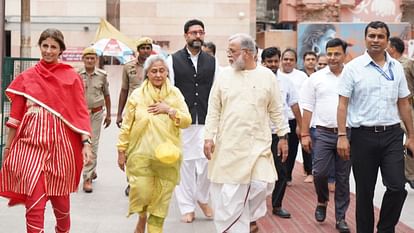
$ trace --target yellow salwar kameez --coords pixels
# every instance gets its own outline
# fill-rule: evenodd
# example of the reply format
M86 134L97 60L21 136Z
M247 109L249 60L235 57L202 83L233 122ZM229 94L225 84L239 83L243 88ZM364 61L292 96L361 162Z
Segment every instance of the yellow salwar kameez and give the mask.
M156 88L146 79L141 86L141 87L133 91L126 104L125 113L120 132L119 139L117 146L119 151L125 151L127 156L126 167L126 173L130 184L129 205L128 217L132 214L137 213L142 216L149 215L147 220L149 233L162 232L162 227L166 216L173 191L180 178L179 174L181 161L181 152L180 159L171 164L164 164L155 157L155 149L162 143L169 141L179 148L181 148L180 129L188 127L192 121L186 104L184 98L179 90L170 84L168 79L160 90ZM148 106L161 101L164 102L176 111L175 120L173 120L166 114L161 114L155 115L148 112Z

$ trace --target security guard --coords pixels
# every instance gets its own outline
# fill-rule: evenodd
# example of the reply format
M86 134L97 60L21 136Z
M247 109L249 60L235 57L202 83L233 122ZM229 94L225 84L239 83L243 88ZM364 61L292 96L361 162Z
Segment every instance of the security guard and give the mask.
M128 97L132 92L134 90L140 86L144 79L143 67L146 60L152 53L152 46L153 40L148 37L141 37L137 42L137 51L138 55L137 59L136 59L125 64L123 68L121 89L120 93L119 98L118 110L116 123L119 128L121 127L123 110L126 103ZM125 195L128 196L129 194L129 185L125 190Z
M152 51L152 46L153 40L148 37L141 37L137 42L137 51L138 55L137 59L136 59L125 64L123 68L122 77L121 91L120 92L118 110L116 123L120 128L122 121L122 114L127 98L132 92L134 90L140 86L144 79L143 66L147 58L151 55Z
M83 52L82 59L84 63L84 67L78 71L84 82L85 95L90 116L90 120L92 128L92 136L91 140L93 157L92 162L84 167L83 172L83 190L88 193L93 192L92 184L92 180L97 178L96 172L98 147L102 121L105 128L109 126L111 122L110 116L111 114L111 105L109 89L109 84L107 80L107 75L106 71L95 67L98 60L97 54L94 48L88 47ZM105 104L106 115L103 121L104 108Z

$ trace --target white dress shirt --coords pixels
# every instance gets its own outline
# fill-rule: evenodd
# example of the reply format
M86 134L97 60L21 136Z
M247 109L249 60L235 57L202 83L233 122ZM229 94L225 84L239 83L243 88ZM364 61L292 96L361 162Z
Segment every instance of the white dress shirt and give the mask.
M282 78L285 77L289 79L293 84L297 93L299 93L304 82L308 77L305 72L295 69L293 69L293 71L289 73L286 73L282 71L279 69L277 73L277 76ZM288 119L291 120L295 119L293 112L292 113L291 109L288 109Z
M333 128L337 128L337 108L339 100L338 89L338 85L341 75L337 76L332 72L328 66L312 74L310 77L302 87L300 97L300 104L303 109L312 112L312 125L318 125Z
M275 75L279 85L281 97L283 102L284 114L286 118L286 122L288 125L288 116L290 110L291 112L291 107L295 104L297 104L299 100L299 96L293 84L287 77L283 76L279 76ZM271 124L272 134L276 134L276 128L274 124Z

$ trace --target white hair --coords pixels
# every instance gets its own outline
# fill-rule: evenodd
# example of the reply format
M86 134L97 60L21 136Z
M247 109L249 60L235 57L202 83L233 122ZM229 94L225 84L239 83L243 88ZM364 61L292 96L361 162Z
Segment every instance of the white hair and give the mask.
M160 54L156 54L154 55L150 55L146 60L143 67L144 77L147 78L146 75L148 70L155 62L159 61L163 62L164 65L167 69L168 71L168 65L166 60L164 56Z
M230 35L229 41L237 40L241 41L240 42L241 49L246 49L252 52L252 53L254 57L257 53L255 40L254 42L253 38L249 35L244 33L238 33L231 36Z

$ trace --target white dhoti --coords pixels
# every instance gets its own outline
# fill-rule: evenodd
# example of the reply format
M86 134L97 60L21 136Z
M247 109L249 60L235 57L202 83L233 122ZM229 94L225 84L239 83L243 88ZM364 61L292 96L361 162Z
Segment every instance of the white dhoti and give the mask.
M209 197L210 182L207 177L208 169L207 170L208 161L205 157L203 152L204 138L204 125L191 125L189 128L182 130L183 158L180 170L181 179L175 190L175 194L181 214L191 213L195 211L197 200L203 204L208 203Z
M252 180L250 184L227 184L211 183L210 189L214 214L214 221L216 229L218 233L250 233L250 223L257 220L265 215L267 210L266 203L266 197L271 194L274 184L256 180Z

